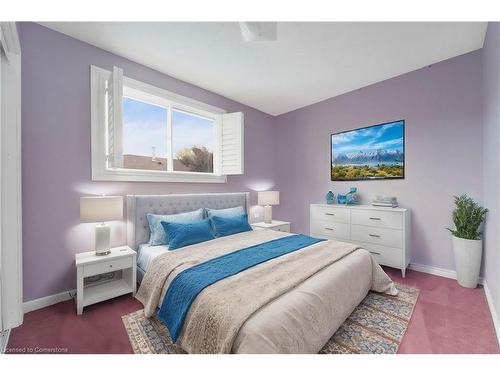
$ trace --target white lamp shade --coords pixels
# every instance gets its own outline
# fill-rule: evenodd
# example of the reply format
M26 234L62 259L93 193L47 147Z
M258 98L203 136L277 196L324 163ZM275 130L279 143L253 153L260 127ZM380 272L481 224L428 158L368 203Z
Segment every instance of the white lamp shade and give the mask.
M91 196L89 197L80 197L80 218L82 222L101 222L117 220L123 220L123 196Z
M279 192L277 191L261 191L263 192L258 192L258 204L263 206L268 205L279 205Z

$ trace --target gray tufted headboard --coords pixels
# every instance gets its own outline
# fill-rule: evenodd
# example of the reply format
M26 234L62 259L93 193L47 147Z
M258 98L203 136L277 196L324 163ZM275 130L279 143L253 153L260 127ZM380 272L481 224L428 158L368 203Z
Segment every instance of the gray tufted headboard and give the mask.
M146 217L146 213L161 214L174 214L188 211L192 211L201 208L214 208L216 209L243 206L248 214L249 204L249 192L242 192L238 193L214 193L192 194L149 195L127 195L127 245L136 250L139 245L148 242L150 233L148 223Z

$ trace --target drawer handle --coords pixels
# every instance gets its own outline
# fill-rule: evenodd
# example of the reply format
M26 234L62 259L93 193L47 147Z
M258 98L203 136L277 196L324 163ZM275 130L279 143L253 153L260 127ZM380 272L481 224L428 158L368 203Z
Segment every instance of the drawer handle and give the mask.
M331 216L335 216L335 214L333 213L325 213L325 215Z
M109 268L112 268L114 266L110 265L109 264Z
M381 218L377 217L369 217L370 220L381 220Z
M377 255L381 255L381 253L372 251L368 251L372 254Z
M369 234L369 236L379 238L382 236L374 234Z
M332 231L335 229L332 228L326 227L323 229Z

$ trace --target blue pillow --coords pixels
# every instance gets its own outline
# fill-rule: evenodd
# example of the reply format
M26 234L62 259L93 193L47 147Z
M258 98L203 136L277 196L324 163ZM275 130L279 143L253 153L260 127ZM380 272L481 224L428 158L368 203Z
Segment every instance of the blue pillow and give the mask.
M212 232L209 219L206 219L195 222L183 223L160 221L169 239L169 250L174 250L186 246L210 240L215 238Z
M168 245L169 241L168 237L166 233L161 224L161 221L174 222L183 222L183 223L199 221L203 219L203 208L193 211L176 214L167 215L147 214L146 216L149 224L150 230L150 237L149 244L153 246L164 245Z
M215 233L215 237L222 237L242 232L251 231L252 229L248 222L248 216L245 214L237 216L229 217L225 217L213 216L209 218L212 224Z
M236 207L229 208L223 209L214 209L206 208L207 216L209 218L214 216L223 217L230 217L239 216L245 214L245 210L244 210L243 206L238 206Z

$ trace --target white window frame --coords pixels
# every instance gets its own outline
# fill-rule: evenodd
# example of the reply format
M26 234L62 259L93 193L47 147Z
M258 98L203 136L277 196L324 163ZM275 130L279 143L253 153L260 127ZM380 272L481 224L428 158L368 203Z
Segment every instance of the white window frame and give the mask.
M173 162L171 146L172 142L171 134L172 128L169 120L167 126L168 137L167 150L167 158L169 165L169 171L143 170L108 167L107 124L106 92L105 85L112 75L110 71L91 65L91 101L92 163L92 181L129 181L152 182L185 182L208 183L227 183L227 176L221 173L223 169L222 164L223 141L222 137L223 121L226 110L189 98L171 92L124 76L123 81L123 96L128 97L164 107L185 112L214 120L214 150L213 154L214 168L213 173L174 171L172 167ZM226 174L243 174L243 165L238 172ZM241 163L243 163L243 158L241 154ZM122 136L120 131L117 136ZM172 118L170 112L168 118ZM243 152L243 144L240 151Z

